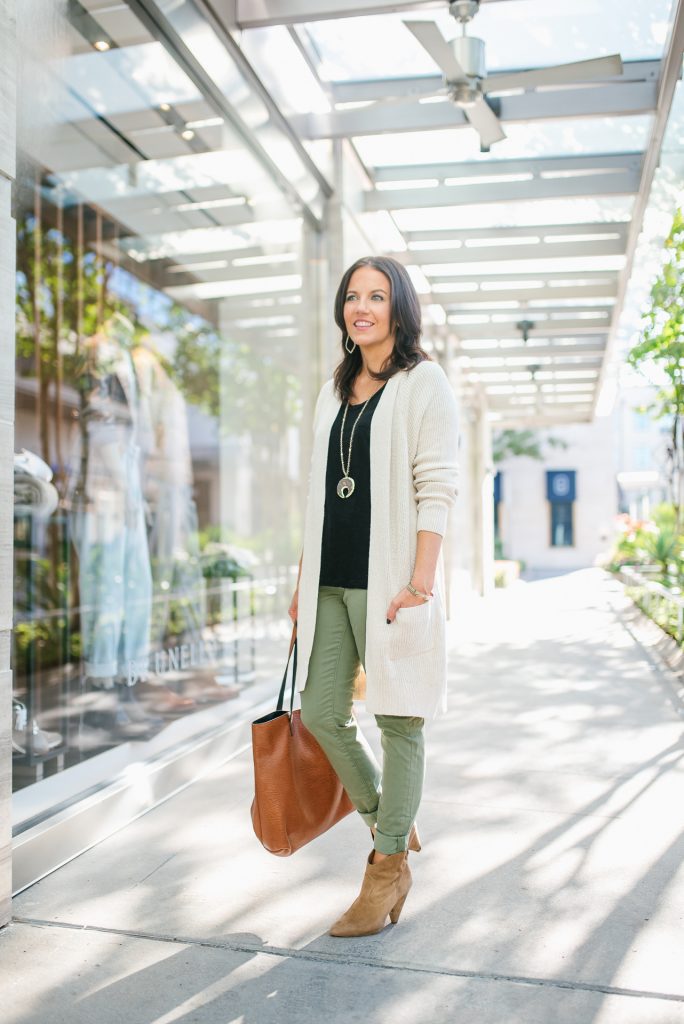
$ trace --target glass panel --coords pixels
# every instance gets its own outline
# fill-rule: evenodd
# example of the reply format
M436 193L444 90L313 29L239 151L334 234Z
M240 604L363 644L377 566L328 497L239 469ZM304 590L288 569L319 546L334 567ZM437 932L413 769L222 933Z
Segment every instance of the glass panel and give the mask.
M540 0L509 0L504 4L483 4L475 20L471 24L470 33L486 39L488 69L496 70L539 67L591 58L619 52L624 61L661 57L674 5L673 0L651 0L647 5L638 0L602 0L599 8L593 0L565 0L551 5ZM437 18L443 32L451 39L460 31L453 19L445 14Z
M467 127L420 132L393 133L355 137L354 142L363 161L374 167L431 163L456 163L460 161L480 161L484 164L503 159L523 159L538 156L570 156L595 153L612 153L642 151L646 146L652 126L652 115L630 115L625 117L562 119L555 121L532 121L527 124L505 123L504 128L507 138L496 144L488 154L480 154L480 141L475 131ZM458 167L454 165L453 174L458 175Z
M274 26L244 31L241 38L242 49L277 102L284 114L319 112L326 112L332 108L318 79L305 59L293 37L285 26ZM283 69L287 69L287 74L283 75Z
M458 206L399 210L393 211L392 216L401 231L529 226L555 225L579 223L628 221L634 201L632 196L593 197L550 199L504 203L483 203ZM415 258L421 258L418 250Z
M15 494L14 783L17 790L115 747L137 761L188 735L227 720L241 694L258 700L260 683L273 693L273 653L282 651L301 530L302 473L310 428L300 437L302 406L308 406L312 344L302 302L304 224L239 138L212 113L164 51L149 41L99 54L64 16L44 20L40 0L26 0L17 11L23 53L17 190L17 352Z
M276 167L294 188L301 199L308 204L315 216L319 217L322 211L319 187L315 174L277 119L272 119L267 104L251 88L243 73L235 67L226 48L212 27L199 12L192 0L175 0L174 4L167 4L164 12L170 23L203 69L220 89L237 115L253 132L254 137Z
M549 4L543 0L509 0L504 4L483 4L468 29L468 34L483 38L486 43L487 66L489 70L530 68L596 57L620 51L624 60L660 58L674 6L672 0L652 0L647 6L640 0L603 0L599 9L593 0L565 0L561 3ZM418 13L364 17L308 23L306 29L322 57L319 72L324 79L334 81L435 74L439 69L403 24L404 20L435 20L445 38L451 39L460 33L460 25L446 12L425 11Z

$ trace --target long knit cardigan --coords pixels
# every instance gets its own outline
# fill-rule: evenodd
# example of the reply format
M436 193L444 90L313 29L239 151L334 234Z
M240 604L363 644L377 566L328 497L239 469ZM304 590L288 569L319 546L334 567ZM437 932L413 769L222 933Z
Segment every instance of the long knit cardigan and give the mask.
M370 713L431 718L446 709L446 643L443 558L440 551L432 600L417 606L399 609L394 622L386 624L387 606L412 577L419 529L445 535L449 509L456 499L458 474L457 457L458 430L456 401L448 379L439 364L425 360L409 371L400 371L387 381L371 421L370 457L371 479L371 503L365 659L367 708ZM316 403L312 459L305 518L303 552L298 601L298 689L305 689L315 629L323 527L327 457L330 431L341 404L331 379L323 385Z

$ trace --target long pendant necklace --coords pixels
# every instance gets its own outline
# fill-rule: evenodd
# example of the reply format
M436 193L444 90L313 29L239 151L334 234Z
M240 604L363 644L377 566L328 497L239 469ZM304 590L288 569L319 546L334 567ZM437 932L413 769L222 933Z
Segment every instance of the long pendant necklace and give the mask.
M355 481L349 474L350 470L353 439L355 429L364 411L366 406L370 400L371 395L366 401L352 426L349 443L349 448L346 466L343 451L343 435L349 402L346 403L341 426L340 437L340 454L343 476L338 483L336 488L338 496L343 499L347 498L353 493L355 486Z

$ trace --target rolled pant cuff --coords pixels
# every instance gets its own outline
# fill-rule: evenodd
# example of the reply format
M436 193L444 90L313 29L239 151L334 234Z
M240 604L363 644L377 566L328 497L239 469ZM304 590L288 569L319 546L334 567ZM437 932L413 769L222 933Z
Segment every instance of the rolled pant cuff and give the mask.
M377 819L377 807L375 811L367 812L358 811L359 814L364 822L371 828L375 828Z
M408 846L408 834L401 836L390 836L382 833L376 829L374 843L374 849L381 853L389 855L407 850Z

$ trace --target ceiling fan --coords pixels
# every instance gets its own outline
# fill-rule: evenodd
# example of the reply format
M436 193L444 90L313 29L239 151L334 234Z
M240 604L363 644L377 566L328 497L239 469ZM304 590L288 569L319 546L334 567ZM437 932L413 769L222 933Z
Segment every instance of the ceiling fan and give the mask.
M514 89L569 84L622 74L623 64L619 54L532 70L500 74L487 78L485 58L485 44L483 40L466 34L466 26L479 10L480 0L451 0L448 11L462 26L462 35L447 42L434 21L403 21L406 26L441 69L445 80L444 91L462 111L480 136L482 150L488 150L490 146L506 137L496 113L486 99L486 95Z

